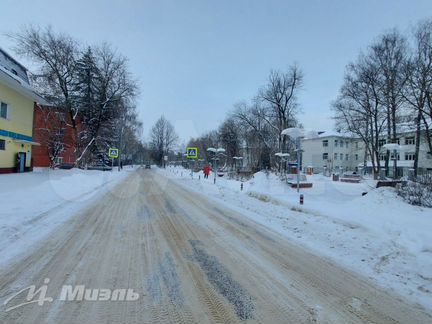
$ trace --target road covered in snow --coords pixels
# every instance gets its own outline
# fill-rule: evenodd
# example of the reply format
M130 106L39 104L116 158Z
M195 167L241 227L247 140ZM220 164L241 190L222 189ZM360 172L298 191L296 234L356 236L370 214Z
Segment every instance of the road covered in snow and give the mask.
M432 322L431 314L421 307L377 286L371 281L324 258L316 255L289 240L283 235L245 216L230 205L206 197L153 170L139 169L114 186L37 243L33 250L20 258L16 258L0 271L1 323L426 323ZM17 294L21 289L31 286L48 288L39 303L23 304L28 300L25 293ZM120 291L134 291L126 297ZM255 201L262 202L246 195Z
M189 170L171 167L166 169L159 169L160 173L172 179L186 188L200 193L220 204L226 206L271 229L288 238L293 242L367 277L380 286L397 292L412 301L432 310L432 209L412 206L402 201L390 187L377 189L374 180L367 180L359 184L332 182L331 178L320 175L308 176L308 181L313 182L313 188L300 190L304 197L304 205L299 205L299 194L273 173L258 172L251 180L243 182L243 191L239 190L242 182L219 177L215 186L211 175L206 181L201 173L195 173L192 178ZM366 191L368 195L362 196Z

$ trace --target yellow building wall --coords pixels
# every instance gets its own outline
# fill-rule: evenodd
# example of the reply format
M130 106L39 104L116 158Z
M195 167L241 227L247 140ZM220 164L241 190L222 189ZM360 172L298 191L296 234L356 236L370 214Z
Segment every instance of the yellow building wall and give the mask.
M0 134L0 139L6 140L6 150L0 150L0 168L12 168L16 167L17 161L16 162L18 152L26 152L26 167L31 167L31 155L32 149L31 145L27 144L18 143L12 140L11 138L2 136Z
M12 89L0 83L0 101L7 103L10 108L8 119L0 118L0 129L17 133L29 136L32 136L33 130L33 117L34 101L26 97ZM0 150L0 168L10 168L16 166L16 154L19 152L26 152L26 167L31 167L31 145L27 144L17 143L11 138L0 135L0 139L4 139L6 142L6 150Z

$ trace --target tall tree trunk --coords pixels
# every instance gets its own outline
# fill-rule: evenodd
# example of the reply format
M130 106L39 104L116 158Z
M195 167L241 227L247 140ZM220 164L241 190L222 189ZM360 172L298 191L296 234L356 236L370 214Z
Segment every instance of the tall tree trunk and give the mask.
M390 110L391 109L387 108L387 143L388 143L392 142L391 129L391 123ZM389 167L390 155L390 151L388 150L386 150L385 169L385 174L387 178L389 175Z
M420 150L421 124L421 120L422 114L420 109L418 112L418 114L416 120L416 135L415 150L414 169L414 177L417 177L418 173L419 152Z

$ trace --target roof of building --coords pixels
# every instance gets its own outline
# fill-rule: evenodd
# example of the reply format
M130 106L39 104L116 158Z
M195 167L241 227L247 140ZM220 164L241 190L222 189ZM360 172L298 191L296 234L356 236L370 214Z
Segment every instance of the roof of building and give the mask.
M12 73L13 74L19 77L25 82L29 84L28 71L29 70L11 56L8 52L1 48L0 49L0 66L1 66Z
M36 92L30 84L27 74L27 69L22 65L18 62L10 55L7 52L0 48L0 54L3 54L0 57L0 82L8 86L26 97L35 101L42 104L48 104L48 102Z

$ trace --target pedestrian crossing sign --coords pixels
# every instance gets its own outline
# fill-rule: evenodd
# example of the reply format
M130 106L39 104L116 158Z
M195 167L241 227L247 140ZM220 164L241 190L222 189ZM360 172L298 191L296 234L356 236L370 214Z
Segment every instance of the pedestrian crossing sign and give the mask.
M187 158L192 159L197 159L198 157L198 148L196 147L188 147L187 150Z
M119 154L119 150L116 148L109 148L108 156L111 158L118 158Z

